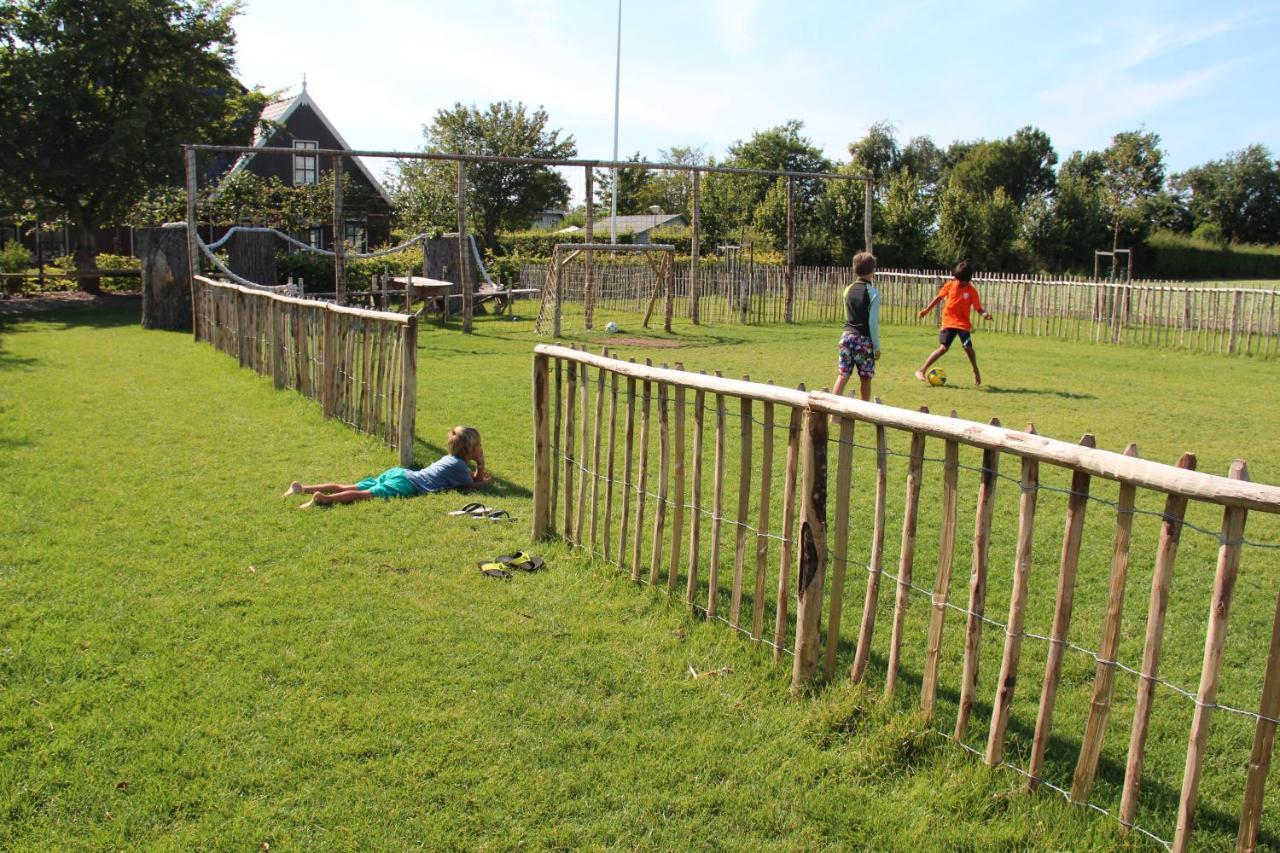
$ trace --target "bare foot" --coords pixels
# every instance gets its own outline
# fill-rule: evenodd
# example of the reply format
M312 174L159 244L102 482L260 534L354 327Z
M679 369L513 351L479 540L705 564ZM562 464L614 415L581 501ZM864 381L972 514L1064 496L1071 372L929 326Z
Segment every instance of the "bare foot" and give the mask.
M298 507L300 509L304 509L309 508L313 506L317 503L315 494L312 498Z
M923 371L924 370L917 370L914 374L915 378L924 383L928 385L928 381Z
M282 495L282 497L289 497L289 496L302 493L302 484L298 481L293 481Z
M974 372L974 383L975 387L979 387L982 385L980 373Z

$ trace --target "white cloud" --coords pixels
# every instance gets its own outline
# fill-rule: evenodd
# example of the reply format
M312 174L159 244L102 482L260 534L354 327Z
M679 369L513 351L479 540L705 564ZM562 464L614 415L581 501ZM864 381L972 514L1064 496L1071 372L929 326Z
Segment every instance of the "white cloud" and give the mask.
M762 0L714 0L711 4L712 15L711 24L714 32L724 47L735 53L742 53L752 48L756 43L760 28L758 22L759 14L764 4Z

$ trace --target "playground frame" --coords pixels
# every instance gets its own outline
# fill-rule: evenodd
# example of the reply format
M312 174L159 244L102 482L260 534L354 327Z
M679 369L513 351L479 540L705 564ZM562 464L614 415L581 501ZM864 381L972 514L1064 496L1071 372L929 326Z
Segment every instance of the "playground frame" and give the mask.
M491 163L583 169L586 210L584 235L586 244L594 243L594 173L596 168L662 170L692 174L691 309L691 320L696 326L700 321L698 307L700 293L698 282L701 218L699 207L702 173L765 177L786 180L786 218L785 287L787 294L784 320L790 323L795 262L794 184L797 179L848 180L864 182L864 249L872 252L872 203L874 183L870 176L824 172L804 172L712 166L606 160L515 157L492 155L333 149L311 149L307 156L330 158L334 176L333 220L335 236L342 234L344 221L342 187L343 158L362 157L402 160L421 160L457 163L458 234L461 281L469 281L470 271L467 248L466 166L473 163ZM184 145L187 239L191 281L201 271L197 241L198 154L221 154L295 156L293 148L188 144ZM341 239L334 240L335 301L345 302L345 248ZM463 287L462 332L472 332L473 304L470 288Z

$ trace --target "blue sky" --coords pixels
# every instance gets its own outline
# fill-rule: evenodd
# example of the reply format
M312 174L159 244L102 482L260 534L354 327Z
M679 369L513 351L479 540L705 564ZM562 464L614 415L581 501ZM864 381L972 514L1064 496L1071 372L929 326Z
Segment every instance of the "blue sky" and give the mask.
M1143 126L1160 134L1172 172L1259 142L1280 153L1280 2L1042 2L1014 0L978 3L902 0L876 4L830 0L623 0L620 152L656 157L659 148L693 144L720 155L729 143L791 118L803 120L807 135L833 158L847 159L847 146L877 120L891 120L902 139L924 133L943 146L954 140L1002 137L1029 123L1048 131L1061 157L1076 149L1101 149L1115 132ZM582 157L608 158L612 150L615 0L363 0L248 0L237 23L239 71L244 82L272 89L295 87L306 73L310 92L354 148L410 150L421 146L421 126L440 108L510 99L546 107L555 125L574 135Z

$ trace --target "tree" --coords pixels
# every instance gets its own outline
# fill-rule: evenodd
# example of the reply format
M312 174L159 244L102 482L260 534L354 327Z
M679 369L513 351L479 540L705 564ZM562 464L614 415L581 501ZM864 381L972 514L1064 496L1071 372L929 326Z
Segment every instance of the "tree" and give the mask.
M616 209L619 216L646 213L649 202L645 198L646 191L654 178L653 173L644 168L631 168L623 167L618 170L618 189ZM606 217L613 208L613 172L610 168L596 170L594 182L596 204ZM626 158L626 162L643 163L645 159L639 151Z
M900 153L893 125L887 119L873 124L862 139L849 144L848 148L853 164L861 168L863 174L871 174L878 188L881 182L898 169L900 162Z
M1170 184L1185 199L1191 222L1198 229L1210 225L1226 241L1261 242L1280 242L1280 165L1274 160L1270 151L1263 145L1252 145L1221 160L1211 161L1174 176Z
M898 163L921 183L926 192L933 194L942 180L946 167L943 153L928 136L918 136L912 138L901 150Z
M921 179L904 166L889 177L883 204L877 215L878 228L877 253L888 263L901 266L925 266L929 243L937 213L935 201Z
M652 173L638 200L641 211L646 211L652 206L656 206L666 213L679 213L691 219L691 206L693 175L688 171L660 170ZM701 166L707 161L704 151L699 147L673 146L672 148L659 150L658 161L685 166Z
M6 195L26 198L63 212L71 224L77 270L96 270L95 228L116 221L148 187L179 183L182 143L247 144L267 96L258 91L245 91L233 75L235 36L232 26L239 4L200 0L10 0L0 15L0 140L0 182ZM97 291L97 278L81 279L83 289Z
M948 181L952 185L972 195L989 196L999 187L1020 207L1030 198L1052 190L1055 180L1054 166L1057 162L1057 157L1047 133L1034 127L1024 127L1007 139L974 143L953 167Z
M947 186L939 198L938 226L933 236L933 254L945 267L966 258L980 268L998 270L1016 267L1022 262L1016 245L1021 223L1019 209L1003 188L998 188L988 197L975 196L956 186Z
M1031 200L1024 209L1023 235L1027 248L1043 268L1086 271L1090 269L1094 250L1104 244L1110 233L1110 221L1106 196L1100 185L1100 168L1097 176L1091 178L1087 171L1077 168L1081 163L1078 151L1060 168L1055 193L1038 196Z
M1112 236L1113 250L1120 247L1122 229L1128 240L1134 243L1143 241L1150 229L1150 220L1147 214L1146 203L1157 195L1163 187L1165 174L1159 134L1139 130L1118 133L1113 138L1110 146L1101 154L1105 169L1100 182L1107 196L1109 210L1112 220Z
M549 116L542 108L529 112L523 103L497 102L483 110L458 103L451 109L437 111L432 124L423 126L426 153L460 153L533 158L571 158L578 152L572 135L561 138L561 129L548 129ZM496 251L498 230L527 228L541 209L566 206L571 192L564 178L551 168L532 164L486 163L466 164L469 218L485 246ZM456 165L451 162L419 160L398 160L391 182L397 210L410 226L423 231L432 227L451 227L456 221Z

